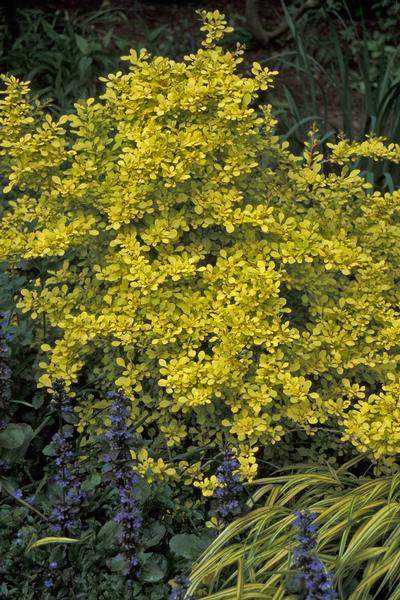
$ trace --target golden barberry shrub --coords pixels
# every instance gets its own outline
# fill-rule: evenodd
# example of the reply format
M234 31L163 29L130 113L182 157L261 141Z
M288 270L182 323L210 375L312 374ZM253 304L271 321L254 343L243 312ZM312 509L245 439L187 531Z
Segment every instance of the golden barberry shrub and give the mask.
M343 139L331 146L328 160L317 151L313 133L302 156L294 156L276 135L270 105L256 110L257 94L270 86L273 73L255 63L249 78L236 71L244 50L226 51L216 44L227 28L224 16L217 12L202 14L205 37L201 49L178 62L132 50L128 57L129 71L108 75L102 97L76 103L74 113L54 120L29 99L28 85L6 76L0 108L0 150L4 197L1 222L0 259L15 269L21 260L49 261L47 273L21 292L19 307L36 319L45 314L53 336L43 347L41 386L48 387L52 379L60 376L72 385L81 377L106 389L121 387L132 399L133 418L145 419L160 444L178 452L187 447L212 447L226 443L239 447L243 475L255 476L254 449L279 441L287 428L300 427L310 432L326 424L343 432L343 439L377 457L400 452L400 285L400 190L389 193L376 192L351 165L359 156L400 161L400 147L372 137L356 145ZM81 402L81 425L95 422L93 404Z

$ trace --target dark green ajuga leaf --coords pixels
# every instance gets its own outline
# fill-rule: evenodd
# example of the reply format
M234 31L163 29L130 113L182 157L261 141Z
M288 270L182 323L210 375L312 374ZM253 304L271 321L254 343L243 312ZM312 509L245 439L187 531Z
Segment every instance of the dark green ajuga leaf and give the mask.
M79 419L78 415L74 413L72 413L62 412L62 417L65 422L72 425L78 423Z
M55 456L56 454L56 450L55 445L54 443L50 443L43 448L42 453L46 456Z
M121 555L117 555L111 559L107 560L106 563L109 568L112 572L124 574L127 573L128 569L128 563L126 559Z
M15 449L19 448L24 445L29 443L32 438L33 432L32 428L28 425L24 423L10 423L4 429L0 431L0 448L9 449Z
M121 528L119 524L112 520L110 520L103 525L100 529L97 535L97 539L100 543L106 547L110 547L116 542L118 534Z
M185 534L178 534L172 537L169 543L170 548L173 553L180 557L192 560L198 557L201 552L207 547L207 540L194 534L183 533Z
M100 474L96 473L83 481L81 486L82 490L88 492L93 490L94 489L101 483L102 479Z
M152 522L149 526L144 532L142 538L142 543L145 548L149 548L158 544L159 544L162 539L165 535L166 529L164 525L158 522Z
M149 498L151 494L151 487L146 481L142 480L140 480L137 485L136 488L138 500L140 504L144 504Z
M152 591L150 597L149 595L149 600L164 600L167 596L165 595L169 592L166 591L166 585L165 583L158 586L153 586L151 587Z
M168 564L166 558L158 554L149 554L147 559L141 570L140 579L141 581L150 583L157 582L161 581L167 573Z
M32 401L32 405L34 409L38 410L43 404L45 399L43 394L37 393L36 393L33 398Z

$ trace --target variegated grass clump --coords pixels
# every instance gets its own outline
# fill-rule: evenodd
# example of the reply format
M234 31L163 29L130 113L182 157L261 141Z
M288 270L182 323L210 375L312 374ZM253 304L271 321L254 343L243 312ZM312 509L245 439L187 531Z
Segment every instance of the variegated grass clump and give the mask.
M294 550L298 545L294 536L295 511L309 511L317 515L315 523L318 527L316 555L333 576L334 587L340 600L397 600L400 596L400 475L371 479L352 475L346 465L336 471L322 467L297 469L293 472L255 481L247 487L253 492L249 505L258 504L251 512L230 524L209 547L194 567L190 578L193 584L188 591L201 600L298 600L300 591L298 574L293 567Z

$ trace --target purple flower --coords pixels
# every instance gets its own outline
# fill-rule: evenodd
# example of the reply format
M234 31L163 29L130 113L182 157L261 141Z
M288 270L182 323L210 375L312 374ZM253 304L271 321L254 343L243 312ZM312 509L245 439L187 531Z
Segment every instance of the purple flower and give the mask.
M58 574L57 573L58 566L57 562L49 562L48 569L47 577L44 581L44 587L48 590L54 589Z
M52 529L54 533L66 535L73 535L78 532L81 527L81 522L78 515L80 507L86 495L81 488L80 478L73 443L73 432L66 426L62 427L62 421L64 413L68 413L72 411L71 401L68 395L65 391L65 385L63 380L59 379L53 383L54 397L54 403L59 413L60 429L52 438L52 442L55 448L55 454L54 463L57 468L57 472L53 479L61 490L61 500L53 509L51 515Z
M238 471L240 464L233 451L226 448L223 452L223 461L216 471L216 477L221 486L216 489L213 496L213 503L212 512L220 521L225 522L231 520L241 514L244 506L241 497L244 489Z
M16 536L15 540L15 544L19 546L23 545L24 541L24 536L22 531L20 530L19 530Z
M6 313L0 311L0 405L5 409L7 408L11 395L11 379L10 356L10 351L8 343L11 337L7 331L8 323L8 317Z
M305 600L334 600L337 596L333 586L330 574L328 574L321 560L315 554L315 549L317 545L317 540L316 535L318 529L314 522L317 515L306 510L304 511L295 511L294 527L299 531L294 536L299 545L294 551L294 568L298 570L302 577L302 583L307 594Z
M54 380L52 384L52 388L54 393L52 400L52 405L55 410L63 417L66 413L71 413L73 412L71 400L65 389L65 381L60 378Z
M121 554L128 564L128 574L139 574L139 561L137 555L140 542L140 532L142 524L142 517L138 502L138 486L140 479L137 473L135 473L128 443L132 440L132 435L127 428L127 424L129 399L121 392L110 392L107 397L112 400L110 412L110 429L104 434L109 446L109 452L103 456L104 469L118 494L120 509L114 516L114 521L122 525L120 543L123 550Z
M193 595L187 595L187 591L189 587L191 582L186 576L179 575L174 578L174 583L175 585L169 596L169 600L196 600Z
M23 493L21 489L17 489L13 494L14 498L19 499L21 499L23 497Z

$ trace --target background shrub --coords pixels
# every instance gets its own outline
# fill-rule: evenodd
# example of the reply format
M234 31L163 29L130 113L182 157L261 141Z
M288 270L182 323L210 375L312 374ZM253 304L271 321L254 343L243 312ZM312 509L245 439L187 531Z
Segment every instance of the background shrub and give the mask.
M1 71L32 82L32 89L43 101L48 97L47 103L54 114L59 114L71 110L74 101L80 98L86 98L98 92L97 80L100 73L104 75L118 67L119 55L128 45L127 41L117 36L113 30L128 20L125 13L115 8L105 7L101 9L84 14L65 11L53 11L49 13L35 9L19 11L18 15L21 31L9 48L5 47L0 58Z

